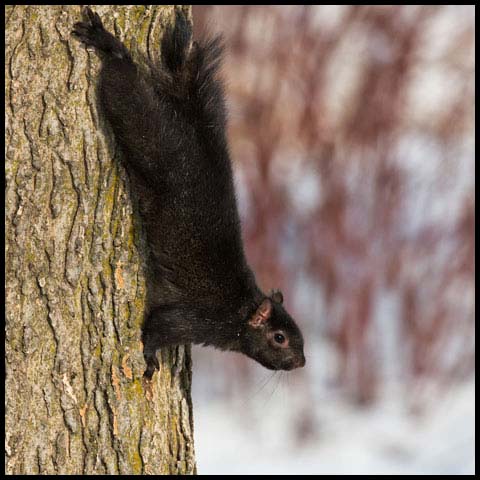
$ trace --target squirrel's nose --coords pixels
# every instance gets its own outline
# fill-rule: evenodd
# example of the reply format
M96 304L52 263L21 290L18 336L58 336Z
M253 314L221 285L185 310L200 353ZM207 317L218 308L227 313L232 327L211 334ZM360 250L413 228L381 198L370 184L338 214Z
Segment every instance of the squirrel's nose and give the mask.
M306 362L305 356L302 353L302 356L297 358L295 362L295 368L300 368L304 366Z
M306 359L305 361L305 357L303 354L300 356L296 357L292 359L287 363L289 364L285 366L284 369L289 370L290 370L303 367L305 365Z

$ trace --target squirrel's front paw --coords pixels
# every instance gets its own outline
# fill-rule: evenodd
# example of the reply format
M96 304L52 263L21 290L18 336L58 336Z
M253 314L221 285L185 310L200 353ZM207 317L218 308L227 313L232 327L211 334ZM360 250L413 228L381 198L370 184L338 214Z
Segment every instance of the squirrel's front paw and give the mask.
M155 353L144 354L145 362L146 360L147 367L144 373L144 377L148 379L149 380L151 379L155 371L160 369L158 359L156 355L156 351Z

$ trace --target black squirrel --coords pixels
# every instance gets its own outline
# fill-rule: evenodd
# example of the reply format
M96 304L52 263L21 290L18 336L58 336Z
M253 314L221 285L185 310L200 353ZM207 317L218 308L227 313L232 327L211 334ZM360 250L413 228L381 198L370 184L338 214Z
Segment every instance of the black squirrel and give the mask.
M145 226L150 258L152 301L143 329L144 354L147 365L145 376L150 379L158 365L156 350L164 346L192 343L210 345L220 349L242 352L267 368L289 370L304 366L303 339L300 330L283 306L283 296L278 290L266 295L257 287L254 276L245 259L226 134L226 114L223 89L218 73L223 51L221 36L200 42L191 42L191 29L183 14L177 11L174 26L166 30L161 43L161 60L156 64L149 63L149 74L135 64L127 48L115 37L105 30L99 15L87 7L84 11L86 21L76 23L72 33L87 46L92 46L101 54L102 62L98 86L98 97L101 111L111 126L116 140L122 151L125 167L137 190L141 220Z

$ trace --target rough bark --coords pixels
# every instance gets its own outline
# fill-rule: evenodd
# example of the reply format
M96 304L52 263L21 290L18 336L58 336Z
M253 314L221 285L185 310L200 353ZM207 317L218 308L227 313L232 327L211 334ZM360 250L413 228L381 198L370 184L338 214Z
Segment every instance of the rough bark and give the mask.
M81 18L80 6L18 6L6 6L6 333L6 472L10 474L128 474L195 473L191 397L190 349L182 347L162 352L161 368L150 385L141 378L145 367L140 339L146 289L143 265L144 251L143 236L134 219L127 179L112 139L96 110L95 82L99 61L95 53L86 50L70 36L73 23ZM191 18L188 6L94 6L108 27L129 45L152 56L157 55L162 28L173 20L175 7Z

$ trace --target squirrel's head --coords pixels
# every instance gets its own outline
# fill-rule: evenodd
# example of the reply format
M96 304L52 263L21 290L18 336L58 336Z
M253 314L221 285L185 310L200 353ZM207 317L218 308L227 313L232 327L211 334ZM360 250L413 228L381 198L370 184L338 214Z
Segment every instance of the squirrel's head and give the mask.
M283 307L283 297L280 291L275 291L269 296L264 298L254 313L248 318L242 338L241 351L267 368L273 370L291 370L305 365L305 358L303 350L304 344L302 334L292 318Z

